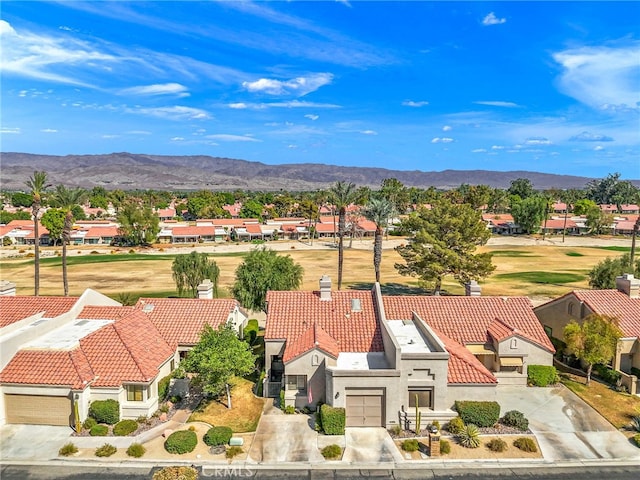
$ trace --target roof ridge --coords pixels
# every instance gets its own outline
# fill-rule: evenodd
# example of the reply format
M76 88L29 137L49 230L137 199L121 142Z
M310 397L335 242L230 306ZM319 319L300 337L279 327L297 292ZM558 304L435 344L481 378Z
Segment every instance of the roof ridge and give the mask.
M126 342L116 326L116 324L120 325L120 322L114 322L112 325L116 334L120 340L120 342L124 345L125 349L129 354L135 365L142 377L147 378L145 373L140 366L140 365L135 356L132 352L127 342ZM128 316L121 319L129 318Z
M88 367L91 372L91 374L95 379L95 373L82 348L79 343L77 347L67 352L78 377L80 380L81 385L84 385L84 379L80 371L73 354L76 351L83 356L86 363Z

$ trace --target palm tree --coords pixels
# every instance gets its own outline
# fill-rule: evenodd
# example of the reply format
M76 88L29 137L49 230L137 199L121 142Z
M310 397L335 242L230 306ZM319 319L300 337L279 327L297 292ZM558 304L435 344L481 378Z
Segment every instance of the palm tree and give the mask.
M79 205L85 201L87 197L87 193L85 189L77 188L70 189L62 185L58 185L50 200L52 205L62 209L65 214L64 226L62 233L62 263L63 277L64 297L69 295L67 268L67 246L70 242L70 236L74 220L73 207Z
M376 282L380 283L380 268L382 257L382 246L384 230L387 225L390 218L394 211L394 206L390 201L384 198L372 198L363 211L364 217L376 224L376 228L374 242L374 248L373 261L376 279Z
M42 196L46 189L51 185L47 183L47 173L43 171L34 171L33 175L25 182L26 186L30 189L30 193L32 197L32 215L34 223L35 246L34 251L34 295L39 296L40 270L40 261L39 244L40 240L39 233L39 213L42 207Z
M344 251L344 242L346 211L347 206L356 201L357 195L357 191L354 183L338 181L335 185L331 186L329 190L329 196L331 201L335 206L339 213L338 234L339 239L338 250L338 290L341 290L343 269Z

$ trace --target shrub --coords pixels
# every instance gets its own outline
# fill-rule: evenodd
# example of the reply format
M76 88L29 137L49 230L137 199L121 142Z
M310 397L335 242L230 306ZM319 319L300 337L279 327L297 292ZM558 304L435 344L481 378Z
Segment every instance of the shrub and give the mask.
M251 319L247 323L247 325L244 329L244 338L248 343L252 345L255 341L257 337L259 330L259 325L257 319Z
M632 438L638 448L640 448L640 434L637 434L632 437Z
M500 405L494 401L455 401L455 408L465 424L473 424L479 427L490 427L494 425L498 422L500 411Z
M149 420L147 416L146 415L142 415L138 417L137 416L136 422L139 424L145 424L149 423Z
M499 438L494 438L486 444L487 448L492 451L495 452L503 452L507 449L507 445L505 441Z
M528 437L521 437L516 439L513 444L519 449L526 452L537 452L537 447L535 442L532 438Z
M173 396L172 395L170 399L171 403L175 404L179 403L182 399L181 396L177 395Z
M158 397L159 401L164 401L168 393L169 387L170 385L171 375L170 375L163 377L158 383Z
M61 447L59 451L59 455L64 456L68 456L74 454L78 452L78 448L72 443L70 442Z
M162 403L158 409L158 411L161 413L168 413L170 408L169 407L166 403Z
M419 444L417 439L407 439L402 442L401 446L402 450L403 450L407 452L413 452L418 451L419 447Z
M165 441L164 446L166 451L173 454L179 454L188 453L194 450L197 444L197 433L187 430L173 432Z
M332 407L324 403L321 408L321 422L324 433L328 435L343 435L345 431L346 418L345 409L340 407Z
M192 431L196 431L196 427L194 425L190 425L192 426L189 426L188 430Z
M109 425L113 425L119 421L119 402L109 398L108 400L96 401L91 402L89 409L89 416L93 417L98 423L104 423Z
M126 419L119 422L114 426L113 431L114 436L126 436L136 431L138 427L138 423L134 420L130 419Z
M97 421L93 418L91 417L87 417L83 423L82 425L85 430L92 430L90 429L96 425L97 425Z
M287 414L294 414L295 412L295 407L292 405L287 405L284 409L284 413Z
M518 429L524 431L528 430L528 419L520 412L516 410L512 410L505 413L501 421L504 425L517 428Z
M163 468L154 473L152 480L197 480L198 476L198 472L195 468L186 466L178 467L173 466Z
M95 450L95 456L102 457L108 457L116 453L118 449L114 446L110 444L107 443L99 447Z
M227 459L231 459L238 455L242 453L244 453L242 448L239 446L232 446L228 448L227 447L225 455Z
M108 434L108 430L109 430L107 425L99 424L95 424L90 430L90 435L93 436L105 436Z
M622 377L620 373L605 365L599 364L593 365L593 369L600 378L607 383L611 385L616 385L617 381Z
M559 383L559 377L556 368L552 366L536 365L528 365L527 369L528 381L530 385L541 387L545 387L549 385Z
M138 443L132 443L127 449L126 451L127 455L131 457L138 458L142 457L146 451L145 447L142 444Z
M402 431L402 429L400 425L393 425L389 430L391 434L397 437L398 436L399 436Z
M640 415L637 415L632 417L632 420L630 424L630 427L632 431L640 432Z
M342 453L342 449L339 445L335 444L330 444L332 445L325 446L321 451L321 453L326 460L335 459L340 457Z
M284 389L282 389L280 390L279 399L279 406L284 412L285 404L285 393Z
M440 453L443 454L449 454L451 451L451 445L449 441L447 440L441 439L440 442Z
M480 442L479 431L476 425L472 424L467 424L457 436L459 441L460 445L466 448L477 448L480 446Z
M211 427L205 434L203 438L204 443L209 446L213 446L222 445L228 444L231 438L233 433L231 428L225 426Z
M460 416L452 418L447 425L447 429L450 433L455 435L459 433L464 427L464 423Z

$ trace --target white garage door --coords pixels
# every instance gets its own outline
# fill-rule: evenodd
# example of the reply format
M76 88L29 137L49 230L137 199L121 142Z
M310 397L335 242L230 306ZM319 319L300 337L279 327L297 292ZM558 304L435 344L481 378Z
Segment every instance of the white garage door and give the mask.
M66 397L26 395L10 394L4 395L7 423L14 424L54 425L65 426L69 426L72 418L72 403L70 399Z
M346 395L346 427L376 427L383 426L383 394L377 394L375 395Z

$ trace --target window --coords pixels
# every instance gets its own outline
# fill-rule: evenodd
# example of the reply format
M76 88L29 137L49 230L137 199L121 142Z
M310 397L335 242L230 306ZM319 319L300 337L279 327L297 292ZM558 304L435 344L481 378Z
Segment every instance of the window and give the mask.
M127 401L138 402L143 402L143 391L147 389L144 385L128 385L125 387L127 391Z
M172 373L175 369L175 361L173 358L170 362L170 370Z
M312 366L316 366L320 365L320 358L318 354L313 354L312 359Z
M286 386L286 390L297 390L301 392L306 391L306 382L307 380L306 375L286 375L286 379L285 382Z
M516 349L518 348L517 344L517 340L516 338L512 338L510 344L510 348L512 349Z
M574 305L574 303L573 302L569 302L567 310L569 315L573 315Z
M427 388L423 388L419 389L409 389L409 407L416 407L416 394L419 408L432 408L433 389Z

